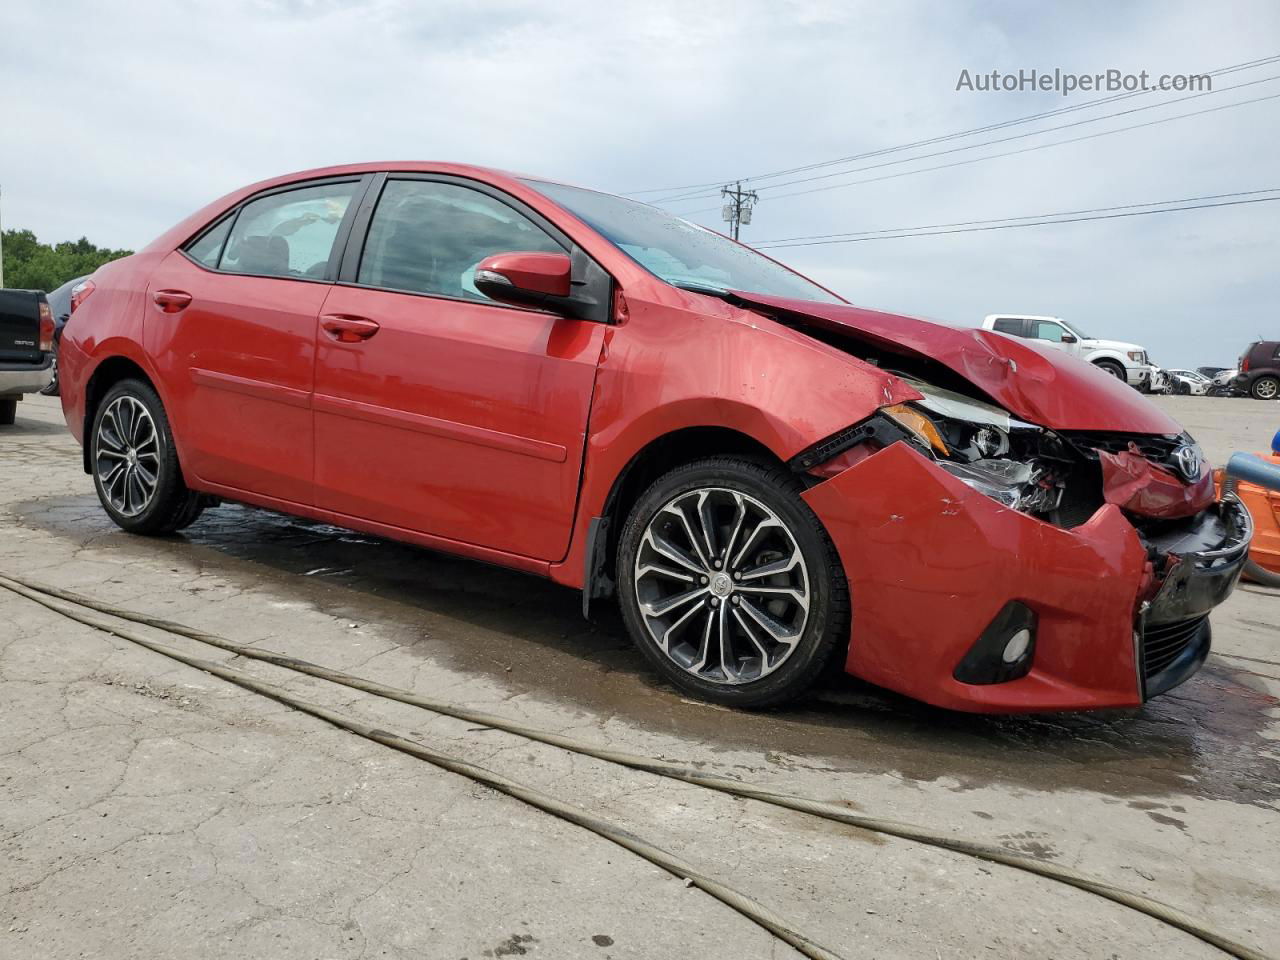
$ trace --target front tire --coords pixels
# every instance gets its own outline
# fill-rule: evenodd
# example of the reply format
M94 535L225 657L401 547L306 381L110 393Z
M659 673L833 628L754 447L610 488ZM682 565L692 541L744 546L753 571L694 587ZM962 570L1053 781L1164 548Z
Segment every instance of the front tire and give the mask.
M1127 383L1127 374L1125 368L1120 364L1114 361L1106 360L1101 360L1096 362L1096 366L1105 372L1123 382Z
M734 457L716 457L678 467L656 480L634 505L620 538L617 566L623 616L632 639L658 671L682 691L714 703L745 708L775 706L794 699L809 689L835 655L848 647L849 589L836 551L817 517L800 498L801 486L793 474L781 467Z
M202 511L204 502L200 495L188 490L183 480L169 423L160 398L149 384L131 378L112 386L96 410L90 437L90 455L95 487L102 506L112 521L128 532L143 535L169 534L190 525Z
M1270 375L1258 377L1250 386L1250 392L1253 398L1261 400L1274 400L1280 397L1280 379Z

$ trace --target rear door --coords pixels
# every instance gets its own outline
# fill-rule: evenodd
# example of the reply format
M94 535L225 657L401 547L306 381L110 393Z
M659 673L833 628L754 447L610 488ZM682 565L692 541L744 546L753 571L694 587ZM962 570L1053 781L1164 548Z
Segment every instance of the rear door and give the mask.
M184 468L206 483L245 491L288 503L311 503L314 460L312 397L314 381L316 318L336 274L341 246L367 180L358 176L290 185L254 196L162 263L149 281L145 343L169 391L168 411L184 457Z
M491 254L516 251L567 252L573 244L555 227L508 195L474 182L445 177L392 175L367 205L367 237L356 225L342 279L324 303L318 339L315 393L316 503L336 512L507 553L544 560L560 559L566 552L575 507L592 391L605 331L603 324L495 303L478 292L472 280L476 264ZM361 332L342 334L353 322Z

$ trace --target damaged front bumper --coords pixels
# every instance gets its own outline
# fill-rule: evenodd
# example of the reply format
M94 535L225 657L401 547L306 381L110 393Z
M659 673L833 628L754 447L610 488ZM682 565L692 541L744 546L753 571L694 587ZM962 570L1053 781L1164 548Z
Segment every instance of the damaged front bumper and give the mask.
M1196 523L1180 525L1176 534L1143 538L1115 504L1104 505L1084 524L1068 530L1001 505L940 468L905 443L893 443L802 494L833 537L850 584L853 613L847 672L937 706L975 712L1031 712L1135 706L1185 680L1204 662L1210 640L1206 614L1232 590L1248 553L1248 515L1229 500L1204 512ZM957 668L984 635L1007 617L1011 602L1032 611L1035 633L1029 668L1013 679L973 683L956 679Z
M1189 678L1201 667L1209 652L1211 642L1210 611L1224 601L1235 587L1246 562L1253 531L1252 517L1236 496L1228 495L1197 516L1192 524L1176 532L1147 538L1157 553L1170 558L1163 577L1153 582L1154 594L1140 604L1135 635L1140 681L1144 699L1164 693Z

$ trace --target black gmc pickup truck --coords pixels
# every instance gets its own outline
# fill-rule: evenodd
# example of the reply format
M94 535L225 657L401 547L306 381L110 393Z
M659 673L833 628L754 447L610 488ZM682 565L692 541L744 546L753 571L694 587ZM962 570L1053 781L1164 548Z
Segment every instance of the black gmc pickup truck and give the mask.
M0 426L14 423L17 403L23 394L38 392L50 383L53 372L53 355L54 319L44 292L31 290L0 289Z

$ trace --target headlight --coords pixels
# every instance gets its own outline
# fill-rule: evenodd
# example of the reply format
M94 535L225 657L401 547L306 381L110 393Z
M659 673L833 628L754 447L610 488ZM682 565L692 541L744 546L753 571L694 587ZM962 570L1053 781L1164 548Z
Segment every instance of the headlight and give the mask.
M936 425L930 419L906 404L899 404L883 408L879 411L920 440L922 444L943 456L947 456L951 453Z
M1128 358L1136 363L1142 363L1144 359L1144 351L1132 351L1127 354Z

